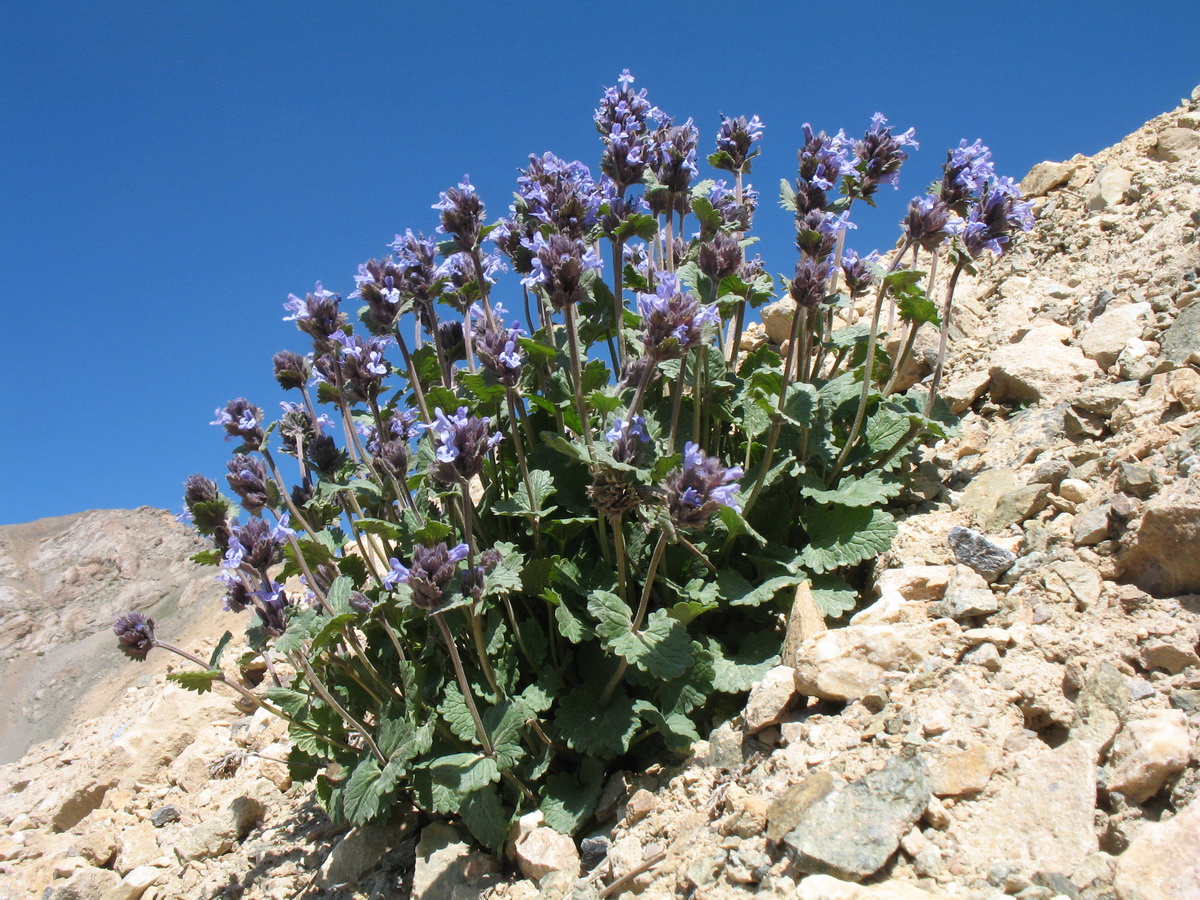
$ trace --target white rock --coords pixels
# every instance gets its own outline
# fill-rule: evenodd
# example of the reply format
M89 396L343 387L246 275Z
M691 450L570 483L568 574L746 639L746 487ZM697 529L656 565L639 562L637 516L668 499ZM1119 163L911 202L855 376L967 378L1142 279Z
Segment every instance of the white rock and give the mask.
M1160 133L1155 150L1158 156L1169 162L1179 162L1195 155L1200 155L1200 132L1185 128L1169 128Z
M853 625L820 633L802 643L796 655L796 689L802 694L840 701L856 699L866 694L889 672L915 671L926 659L937 655L943 645L961 631L955 623L945 620L928 624L896 625Z
M1020 183L1021 192L1027 198L1042 196L1054 188L1066 183L1079 166L1079 163L1046 161L1037 164L1027 173Z
M119 885L106 895L105 900L138 900L150 886L156 883L162 873L162 869L152 866L140 866L127 873Z
M547 827L540 827L517 840L515 850L518 864L525 877L538 881L551 872L564 872L573 877L578 877L580 869L580 860L577 848L571 838Z
M1133 803L1143 803L1159 791L1171 776L1183 770L1189 760L1190 746L1186 715L1181 709L1156 710L1145 718L1127 723L1114 740L1106 768L1107 788L1122 794Z
M1119 166L1110 165L1103 168L1085 190L1087 205L1090 210L1103 210L1109 207L1121 204L1132 185L1132 172Z
M876 591L882 596L892 592L900 594L903 599L919 601L940 599L946 588L953 568L949 566L914 565L885 571L877 578Z
M1032 329L1017 343L1003 346L992 352L990 359L990 395L996 403L1058 402L1076 396L1080 384L1100 375L1100 368L1077 348L1063 345L1060 328L1037 327Z
M1127 850L1118 857L1113 885L1119 900L1194 900L1200 896L1200 800L1195 800L1168 821L1145 824L1135 836Z
M1091 496L1092 490L1089 484L1081 479L1071 478L1067 478L1060 483L1058 494L1064 499L1076 503L1080 503L1084 502Z
M1130 340L1140 339L1146 320L1154 315L1151 306L1147 301L1109 308L1092 322L1081 334L1080 345L1085 356L1097 362L1100 367L1106 369L1113 365Z
M766 673L762 680L754 685L749 695L743 716L747 732L753 734L779 722L786 716L795 695L795 670L787 666L777 666Z

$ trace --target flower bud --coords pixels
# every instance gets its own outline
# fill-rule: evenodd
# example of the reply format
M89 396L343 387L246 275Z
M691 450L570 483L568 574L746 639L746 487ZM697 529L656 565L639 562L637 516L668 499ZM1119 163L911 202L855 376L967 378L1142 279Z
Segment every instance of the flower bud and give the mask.
M144 660L155 644L154 635L154 620L136 612L130 612L120 616L113 625L113 630L117 637L121 650L130 658L140 661Z

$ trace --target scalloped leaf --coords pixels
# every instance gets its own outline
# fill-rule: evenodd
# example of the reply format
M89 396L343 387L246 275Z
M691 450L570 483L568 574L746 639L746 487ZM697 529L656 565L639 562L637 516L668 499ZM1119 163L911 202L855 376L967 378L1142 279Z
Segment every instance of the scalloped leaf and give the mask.
M608 591L594 591L589 597L588 610L599 622L596 631L604 646L641 670L664 680L675 678L684 673L691 660L690 639L684 626L663 609L656 610L647 617L644 628L633 631L632 610L617 596Z
M553 774L547 778L540 807L547 825L562 834L573 835L591 816L596 806L604 782L602 778L585 778L583 785L569 774Z
M842 579L834 575L815 575L811 581L811 594L814 601L825 616L839 618L858 604L858 593L852 586Z
M343 810L348 820L355 825L363 824L376 816L380 808L380 780L382 772L378 763L374 756L366 756L355 768L345 786L343 794Z
M615 692L606 708L600 709L597 705L598 692L596 685L584 684L569 693L560 704L555 722L562 737L569 747L582 753L611 758L627 751L641 721L634 709L633 701L620 689Z
M885 481L879 472L871 471L862 476L843 478L836 488L828 490L810 486L801 488L801 494L819 503L834 504L850 507L872 506L884 503L898 495L903 487L901 483Z
M821 574L843 566L853 565L879 555L888 549L897 531L895 523L891 516L882 510L865 507L832 506L806 511L800 518L808 534L809 542L799 555L801 563L815 573Z
M508 835L512 817L511 813L505 808L495 787L490 786L467 795L460 804L459 813L473 836L483 845L498 855Z

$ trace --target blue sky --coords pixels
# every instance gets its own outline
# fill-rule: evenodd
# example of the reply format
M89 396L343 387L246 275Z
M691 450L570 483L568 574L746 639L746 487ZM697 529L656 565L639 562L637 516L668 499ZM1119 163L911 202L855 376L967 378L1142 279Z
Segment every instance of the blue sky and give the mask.
M161 507L179 511L182 479L196 470L221 480L229 449L210 422L214 408L242 394L272 412L281 396L269 370L274 351L308 349L281 310L289 292L303 293L316 282L349 294L357 263L383 254L396 231L434 229L437 194L469 172L494 217L506 212L518 168L545 149L595 166L601 148L590 117L603 88L628 66L651 101L679 119L696 118L704 154L710 151L719 113L760 116L767 126L763 152L750 179L764 194L756 224L769 272L793 268L789 218L775 203L780 178L792 177L803 124L860 134L878 109L901 129L915 125L922 147L877 211L857 210L850 244L863 251L891 246L904 205L935 177L947 147L977 136L993 148L997 170L1019 178L1037 161L1099 151L1175 104L1200 81L1200 22L1194 1L1159 0L1132 18L1128 4L1112 2L745 3L480 3L16 2L0 7L0 257L5 439L0 442L0 525L95 508Z

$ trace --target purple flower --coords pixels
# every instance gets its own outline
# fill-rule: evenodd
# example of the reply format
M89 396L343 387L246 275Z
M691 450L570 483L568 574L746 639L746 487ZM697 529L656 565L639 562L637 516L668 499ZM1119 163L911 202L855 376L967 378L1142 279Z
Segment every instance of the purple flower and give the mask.
M839 214L811 209L807 214L797 216L797 233L796 244L799 251L805 256L823 260L832 253L836 245L838 235L846 230L856 228L855 224L849 221L849 210Z
M523 333L523 329L515 322L507 329L500 326L498 320L503 313L503 308L498 303L494 310L496 316L490 325L482 318L477 319L475 348L482 366L494 374L499 382L509 387L514 387L519 381L525 362L524 353L517 342Z
M750 161L761 151L751 148L754 143L761 140L764 126L757 116L753 116L748 122L744 116L735 119L722 115L716 139L717 152L710 160L714 167L736 173L750 173Z
M435 300L442 289L436 263L436 241L423 235L414 235L410 229L403 235L397 234L391 246L396 255L396 263L403 275L395 285L402 298L411 297L416 305L417 312L426 331L431 332L437 327L433 310Z
M355 278L357 289L353 296L358 296L367 302L367 309L363 317L364 323L372 333L378 335L390 332L401 313L405 311L404 301L406 297L400 289L404 282L404 271L389 257L382 260L371 259L359 266L359 271Z
M819 261L814 257L805 255L797 264L795 276L789 284L789 294L798 306L814 310L826 299L827 288L832 270L831 262L828 257Z
M441 224L437 227L438 232L450 235L454 238L458 251L469 253L478 245L485 212L485 208L474 187L469 181L469 176L464 175L463 180L457 187L448 189L439 195L439 201L431 206L441 212Z
M449 417L439 408L435 409L435 422L420 426L432 432L436 440L435 461L432 475L441 484L454 484L462 480L469 480L482 471L484 458L487 452L499 443L502 437L499 433L489 434L490 418L468 415L467 407L460 407L454 415Z
M154 620L136 612L129 612L120 616L113 625L113 631L117 636L120 648L130 658L140 661L144 660L155 644L154 631Z
M528 287L540 287L555 308L560 309L583 300L587 295L582 276L589 270L602 272L602 264L594 249L586 245L582 240L563 234L552 234L548 240L538 233L527 247L532 252L531 271L521 282Z
M596 223L601 201L601 197L587 166L579 161L564 161L548 151L541 157L530 155L528 168L518 177L518 210L542 223L550 225L556 230L575 238L583 238L587 229Z
M636 135L645 132L647 128L647 120L662 115L647 101L645 88L636 92L630 87L635 80L628 69L624 69L618 79L619 87L610 87L606 88L594 116L598 131L604 136L610 135L615 127L623 132Z
M735 497L739 487L737 483L744 473L740 467L725 468L718 460L708 457L695 443L689 442L685 445L682 467L670 475L660 486L665 497L670 516L677 527L688 529L702 528L719 506L723 505L741 511Z
M647 200L654 214L662 214L671 211L686 213L689 207L688 192L692 181L698 173L696 154L698 132L690 118L682 125L676 126L667 121L652 134L648 160L650 167L653 171L658 187L647 191Z
M951 236L953 232L952 224L953 214L949 205L941 198L930 195L926 195L912 199L905 217L901 222L901 227L909 241L927 251L933 251Z
M315 349L319 352L326 352L331 336L346 324L346 316L338 310L342 298L334 293L324 290L321 282L317 282L313 293L307 294L303 300L291 293L284 307L293 314L284 318L284 321L295 321L301 330L313 337Z
M630 464L634 463L642 446L651 440L645 429L645 417L638 415L630 419L616 418L611 428L604 436L607 442L612 445L612 455L617 461Z
M390 571L382 580L385 586L391 589L401 583L409 585L413 604L428 611L435 611L443 605L446 592L458 571L458 564L468 556L468 546L464 543L448 549L446 543L440 543L431 549L419 544L413 547L411 567L406 567L394 558L389 560Z
M272 527L266 520L259 518L252 519L245 525L233 524L229 544L222 566L228 569L247 567L265 575L267 568L280 560L282 546L288 536L295 532L287 526L286 515L277 526Z
M848 250L843 254L840 264L847 288L851 298L857 298L862 296L873 286L874 276L869 265L878 261L878 253L874 251L866 257L860 258L857 252L853 250Z
M995 173L990 150L978 140L969 145L962 138L959 147L948 151L939 193L940 199L950 207L961 213L966 210L964 204L971 198L979 196L989 181L995 177Z
M823 131L814 133L809 123L804 123L805 144L798 153L797 215L803 215L814 210L824 210L828 204L826 193L834 188L842 177L852 175L854 170L850 156L851 144L842 131L831 137Z
M902 148L908 146L919 149L919 145L914 138L914 129L910 129L898 135L894 135L883 113L876 112L872 118L872 126L855 145L854 174L850 176L850 192L852 197L869 198L875 193L879 185L888 184L898 188L898 174L902 163L909 158Z
M250 593L255 610L261 621L264 629L269 634L278 638L286 629L286 609L290 604L289 599L282 585L274 581L269 581L269 589L265 587Z
M255 406L244 398L237 398L228 402L224 410L220 409L215 410L215 419L209 424L222 426L226 432L226 441L238 436L249 449L256 449L261 446L265 436L261 424L263 418L261 409Z
M1010 178L1000 178L985 188L977 202L973 203L962 227L961 237L967 250L973 258L978 258L986 249L998 256L1003 254L1013 229L1030 230L1033 225L1032 207L1030 203L1020 201L1021 194Z
M744 259L742 247L734 236L723 232L717 232L709 242L701 244L698 254L697 263L703 273L718 283L725 278L738 272Z
M273 362L274 376L282 388L286 390L302 388L307 381L310 371L310 361L291 351L284 350L274 355Z
M241 498L242 506L253 515L259 513L268 502L268 477L265 465L260 459L243 454L236 454L229 462L227 480L232 490Z
M655 294L638 293L638 308L642 317L641 328L645 356L656 361L682 357L684 353L702 342L704 325L719 323L719 315L715 310L704 306L683 287L674 273L659 272Z

